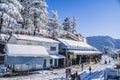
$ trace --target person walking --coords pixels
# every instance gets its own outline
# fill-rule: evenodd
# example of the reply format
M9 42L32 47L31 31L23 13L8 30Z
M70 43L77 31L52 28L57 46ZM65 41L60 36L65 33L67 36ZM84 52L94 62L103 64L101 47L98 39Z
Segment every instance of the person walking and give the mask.
M68 74L70 77L71 73L71 69L69 68L68 70L69 74Z
M107 64L107 61L105 59L105 64Z
M66 77L68 80L69 73L69 69L66 69L65 74L66 72Z
M89 68L90 76L91 74L91 65Z
M75 80L78 80L78 72L76 70L75 76Z
M54 65L50 64L50 70L53 70L53 66Z
M84 68L83 62L81 65L82 70L83 72L83 66Z
M111 60L109 60L109 63L111 63Z

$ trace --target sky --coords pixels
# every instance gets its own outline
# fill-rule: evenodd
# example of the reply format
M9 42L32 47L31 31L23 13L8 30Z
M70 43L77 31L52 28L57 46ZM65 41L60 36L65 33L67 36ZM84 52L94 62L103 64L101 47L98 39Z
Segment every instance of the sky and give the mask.
M57 10L58 12L58 14L60 22L63 22L66 17L70 17L72 21L73 16L76 17L77 23L77 31L81 34L86 37L91 36L110 36L117 39L120 39L120 0L46 0L46 1L48 5L49 17L51 13L49 13L53 10Z

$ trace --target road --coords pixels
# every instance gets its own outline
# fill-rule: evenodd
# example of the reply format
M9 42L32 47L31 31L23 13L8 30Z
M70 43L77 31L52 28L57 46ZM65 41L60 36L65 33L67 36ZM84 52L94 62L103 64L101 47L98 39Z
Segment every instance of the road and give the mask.
M86 74L85 72L82 76L81 74L82 80L104 80L104 70L107 68L113 68L114 67L115 61L113 61L115 60L111 61L111 63L107 64L100 64L95 67L93 67L91 75L90 74L89 70L86 71Z

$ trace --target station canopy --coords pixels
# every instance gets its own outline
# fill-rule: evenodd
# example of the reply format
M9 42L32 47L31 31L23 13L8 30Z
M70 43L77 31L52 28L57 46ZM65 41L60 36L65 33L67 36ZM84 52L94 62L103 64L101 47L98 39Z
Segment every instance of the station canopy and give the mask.
M71 49L84 50L97 50L97 49L84 42L77 41L64 39L58 38L59 41L64 44L67 48L67 49Z
M58 42L59 40L61 42L61 46L63 46L60 48L65 49L65 48L69 51L67 53L78 55L84 55L97 54L101 54L101 52L95 48L91 46L85 42L77 41L64 39L58 38Z
M66 57L63 55L57 54L59 55L50 55L51 58L56 59L64 59Z
M77 55L88 55L95 54L93 55L97 54L101 54L101 52L99 51L86 51L74 50L70 50L67 52Z

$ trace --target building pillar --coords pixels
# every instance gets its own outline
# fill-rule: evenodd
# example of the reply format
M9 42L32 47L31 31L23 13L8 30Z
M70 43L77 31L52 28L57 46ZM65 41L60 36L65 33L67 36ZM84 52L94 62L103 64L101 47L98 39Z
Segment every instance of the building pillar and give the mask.
M119 61L119 55L120 57L119 52L117 56L118 56L118 63Z
M66 58L64 58L64 68L66 64Z
M81 63L81 56L79 56L79 66Z
M91 58L91 54L90 56L90 65L92 61Z
M52 65L55 66L55 65L54 62L55 64L55 59L52 59ZM50 63L50 65L51 65L51 64Z
M68 52L66 47L66 57L65 66L69 66L67 65L68 61Z
M57 59L57 68L58 66L58 60L60 59Z

